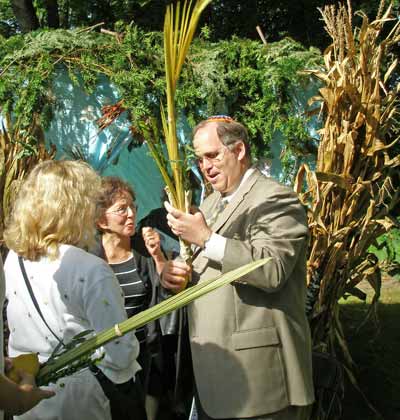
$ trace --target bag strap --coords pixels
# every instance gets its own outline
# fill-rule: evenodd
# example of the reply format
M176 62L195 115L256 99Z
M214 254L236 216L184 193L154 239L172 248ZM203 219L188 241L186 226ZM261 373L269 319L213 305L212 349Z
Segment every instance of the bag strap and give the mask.
M50 327L44 317L42 313L38 303L33 292L32 288L27 275L23 260L21 256L18 256L19 263L24 280L31 298L36 309L41 318L49 330L61 345L65 346L64 345L63 341L58 337Z

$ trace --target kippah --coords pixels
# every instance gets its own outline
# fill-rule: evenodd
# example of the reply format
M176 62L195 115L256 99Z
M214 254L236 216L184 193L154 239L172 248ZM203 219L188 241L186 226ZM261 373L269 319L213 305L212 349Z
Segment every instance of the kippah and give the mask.
M206 121L213 122L235 122L235 120L231 117L227 115L215 115L207 118Z

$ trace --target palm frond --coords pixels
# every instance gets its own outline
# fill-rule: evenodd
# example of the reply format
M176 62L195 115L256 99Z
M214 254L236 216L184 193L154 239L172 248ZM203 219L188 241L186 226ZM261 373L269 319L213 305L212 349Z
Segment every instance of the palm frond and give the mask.
M198 0L193 4L191 0L183 3L178 2L175 7L172 3L167 7L164 22L164 52L166 87L167 106L160 105L161 120L168 157L168 161L164 161L155 153L158 140L155 136L149 137L148 142L150 151L158 166L167 188L166 189L171 205L183 211L187 211L190 207L191 191L185 191L186 160L180 148L177 136L175 98L178 82L189 48L194 36L198 22L202 12L212 0ZM189 245L180 240L181 257L186 261L190 262L191 252Z
M189 288L150 308L135 315L127 320L88 339L74 348L67 351L57 358L50 361L42 366L36 378L38 385L45 385L56 380L60 377L70 374L84 367L91 362L89 358L96 349L121 336L188 304L198 298L218 288L226 285L234 281L269 262L273 258L265 258L253 262L212 279L203 282Z

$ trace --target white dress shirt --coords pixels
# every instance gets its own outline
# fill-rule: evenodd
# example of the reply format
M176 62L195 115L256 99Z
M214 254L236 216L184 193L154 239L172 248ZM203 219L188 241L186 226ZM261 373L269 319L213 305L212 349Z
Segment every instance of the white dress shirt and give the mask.
M213 232L208 240L206 241L205 246L203 253L205 257L212 260L217 262L221 262L224 256L225 249L226 243L226 238L214 232ZM224 202L229 203L243 184L248 177L254 172L255 168L249 168L244 174L239 185L234 192L228 195L220 197Z

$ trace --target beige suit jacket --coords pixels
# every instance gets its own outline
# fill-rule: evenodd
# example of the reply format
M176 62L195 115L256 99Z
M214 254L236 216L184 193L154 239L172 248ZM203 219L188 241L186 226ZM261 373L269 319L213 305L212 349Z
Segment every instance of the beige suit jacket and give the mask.
M193 282L203 281L243 265L251 261L266 257L273 257L273 261L247 275L231 285L225 286L195 301L188 307L190 337L196 386L202 406L208 415L213 418L255 417L280 410L290 405L308 405L314 401L311 365L311 341L309 327L305 314L306 276L306 255L308 231L305 212L294 192L261 174L257 169L241 186L214 225L213 230L228 239L222 264L209 260L201 253L195 258L193 266ZM206 217L210 216L219 198L219 193L215 192L205 200L201 208Z

